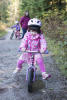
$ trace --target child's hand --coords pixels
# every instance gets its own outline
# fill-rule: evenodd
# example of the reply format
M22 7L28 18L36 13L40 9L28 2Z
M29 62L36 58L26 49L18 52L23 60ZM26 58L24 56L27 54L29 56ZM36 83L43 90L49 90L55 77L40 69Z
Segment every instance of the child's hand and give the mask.
M45 54L46 54L50 53L48 51L48 49L46 49Z
M18 48L18 52L21 52L20 48L19 50Z
M40 53L44 53L44 50L40 50Z
M22 47L22 51L25 51L27 49L23 48Z
M27 50L24 48L19 48L18 52L21 52Z

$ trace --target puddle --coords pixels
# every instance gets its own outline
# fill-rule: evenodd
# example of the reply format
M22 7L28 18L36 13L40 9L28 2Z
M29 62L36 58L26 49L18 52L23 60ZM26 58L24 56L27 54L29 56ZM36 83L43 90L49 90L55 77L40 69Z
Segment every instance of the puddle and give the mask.
M2 94L8 91L8 88L3 87L5 88L0 87L0 94Z

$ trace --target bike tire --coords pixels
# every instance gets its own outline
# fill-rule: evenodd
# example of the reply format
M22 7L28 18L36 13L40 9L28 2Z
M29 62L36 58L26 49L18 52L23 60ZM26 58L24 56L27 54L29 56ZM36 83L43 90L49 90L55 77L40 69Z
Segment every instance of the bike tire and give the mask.
M12 39L14 35L14 33L13 31L10 37L10 39Z
M34 70L32 69L30 69L28 73L28 92L31 92L29 93L33 92L33 89L32 87L33 83L32 85L34 76Z

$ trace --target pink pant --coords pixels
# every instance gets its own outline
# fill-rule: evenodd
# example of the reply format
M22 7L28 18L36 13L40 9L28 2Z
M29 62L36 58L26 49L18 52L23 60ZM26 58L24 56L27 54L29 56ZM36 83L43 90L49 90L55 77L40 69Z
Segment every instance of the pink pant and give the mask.
M41 72L45 72L46 71L45 68L44 62L42 58L38 58L40 59L37 59L37 64L39 65ZM26 62L22 60L19 60L17 63L18 68L21 69L22 68L22 64Z

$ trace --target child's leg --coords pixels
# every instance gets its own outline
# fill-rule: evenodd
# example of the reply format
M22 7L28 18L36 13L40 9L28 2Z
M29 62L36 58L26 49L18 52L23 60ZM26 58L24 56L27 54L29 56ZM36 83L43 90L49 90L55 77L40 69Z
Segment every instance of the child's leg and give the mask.
M39 66L42 73L42 78L45 79L49 78L51 75L47 74L46 71L44 62L42 57L37 59L37 63Z
M17 67L20 71L22 67L22 64L25 62L23 60L19 60L17 63Z
M17 33L18 36L18 39L20 39L20 31L18 31L18 35Z
M17 67L14 71L13 73L15 74L21 70L22 66L22 65L24 62L24 61L19 59L17 63Z
M42 58L38 58L37 61L38 66L39 65L41 72L46 72L45 66L44 62Z
M17 38L17 30L15 33L15 38Z

